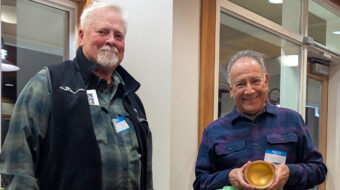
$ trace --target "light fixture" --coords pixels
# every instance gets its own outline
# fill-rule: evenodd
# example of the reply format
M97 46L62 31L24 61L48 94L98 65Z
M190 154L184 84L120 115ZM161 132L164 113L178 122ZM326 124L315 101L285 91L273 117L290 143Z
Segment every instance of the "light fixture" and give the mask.
M14 87L14 84L9 83L5 83L4 86L9 87Z
M268 0L269 3L276 4L282 4L283 2L283 0Z
M280 57L280 60L281 64L282 64L289 67L297 67L299 62L299 56L297 55L284 55Z
M10 72L19 71L20 69L18 66L6 63L1 63L1 71L4 72Z
M340 31L333 31L333 34L340 35Z
M2 5L1 10L2 8L1 15L1 21L12 24L16 24L17 22L17 20L16 7L12 6L4 5Z
M7 51L5 49L1 49L1 71L4 72L11 72L20 70L21 69L17 66L11 63L5 59L7 55Z

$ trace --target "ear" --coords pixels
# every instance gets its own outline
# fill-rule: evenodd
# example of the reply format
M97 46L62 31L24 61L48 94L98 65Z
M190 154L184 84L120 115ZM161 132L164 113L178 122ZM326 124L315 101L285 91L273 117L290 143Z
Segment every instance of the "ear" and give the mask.
M78 33L79 35L78 34L79 38L80 46L82 46L84 42L83 38L84 40L84 32L81 28Z
M265 82L264 80L265 84L265 85L268 91L269 79L269 74L267 73L264 74L264 78Z
M264 78L265 76L265 82L268 86L269 80L269 74L267 73L266 72Z
M230 96L232 99L234 94L231 86L228 82L227 84L229 91Z

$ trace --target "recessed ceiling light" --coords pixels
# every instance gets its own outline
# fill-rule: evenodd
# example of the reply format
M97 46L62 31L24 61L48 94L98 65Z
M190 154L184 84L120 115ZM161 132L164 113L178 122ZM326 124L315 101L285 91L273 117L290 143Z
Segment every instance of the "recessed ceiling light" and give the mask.
M340 31L334 31L333 34L340 35Z
M14 87L14 84L7 83L3 85L6 85L4 86L10 87Z
M276 4L282 4L283 2L283 0L268 0L269 3Z
M297 55L284 55L280 57L280 59L281 63L285 65L285 66L292 67L297 67L299 62L299 56Z
M1 21L11 24L16 24L17 22L16 7L13 6L3 5L0 7L2 8L1 17Z

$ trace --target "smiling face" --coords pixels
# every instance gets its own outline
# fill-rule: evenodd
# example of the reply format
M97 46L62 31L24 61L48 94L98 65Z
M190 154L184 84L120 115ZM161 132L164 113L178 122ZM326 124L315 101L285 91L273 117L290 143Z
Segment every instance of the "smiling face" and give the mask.
M233 64L230 70L230 74L231 84L228 84L231 98L234 100L236 107L239 112L249 116L259 115L263 111L267 97L268 87L268 74L263 72L263 70L259 63L255 59L248 57L241 57Z
M124 22L121 16L118 12L111 8L104 8L96 10L93 14L89 24L83 29L79 30L80 45L83 47L83 52L86 58L93 62L98 64L104 67L109 67L114 68L120 64L124 56L125 46L125 35L126 31L125 27Z

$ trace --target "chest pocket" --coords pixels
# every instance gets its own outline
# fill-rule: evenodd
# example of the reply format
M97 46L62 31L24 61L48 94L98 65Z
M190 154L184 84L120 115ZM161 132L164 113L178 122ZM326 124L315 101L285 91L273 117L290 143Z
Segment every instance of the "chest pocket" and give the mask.
M217 144L215 147L215 154L219 156L229 155L229 154L243 150L246 148L246 144L244 138L243 140L235 141L229 143L225 143Z
M298 138L296 133L292 132L288 132L286 133L279 134L267 135L266 138L267 142L271 144L281 144L290 143L294 143L298 142Z

